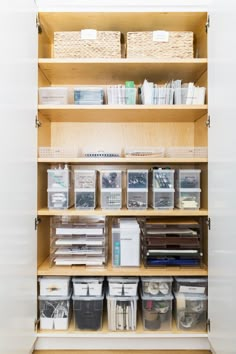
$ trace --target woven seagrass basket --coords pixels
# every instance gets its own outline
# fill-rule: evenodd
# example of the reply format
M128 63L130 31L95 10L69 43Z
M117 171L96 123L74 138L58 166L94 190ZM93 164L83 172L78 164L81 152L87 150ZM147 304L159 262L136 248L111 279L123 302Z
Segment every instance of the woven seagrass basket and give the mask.
M121 33L117 31L97 31L96 39L81 39L81 31L70 31L66 32L54 32L54 57L57 58L121 58Z
M193 32L180 32L174 31L168 32L168 37L169 37L167 42L157 41L153 41L153 32L149 31L144 32L127 32L127 58L156 58L161 59L174 58L178 58L182 59L187 58L193 58Z

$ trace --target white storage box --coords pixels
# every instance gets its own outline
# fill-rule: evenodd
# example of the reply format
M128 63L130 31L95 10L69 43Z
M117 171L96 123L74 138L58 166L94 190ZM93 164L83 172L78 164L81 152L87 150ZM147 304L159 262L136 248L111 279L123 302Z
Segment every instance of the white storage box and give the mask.
M177 328L180 330L199 330L206 331L207 315L207 296L202 294L195 294L175 293L175 317Z
M52 105L64 105L68 104L68 88L62 87L40 87L39 90L39 104Z
M40 287L40 295L43 296L68 296L70 293L70 277L48 277L44 276L46 277L39 277L38 279Z
M67 330L69 325L70 311L70 301L71 295L67 296L38 296L39 301L40 323L40 329L44 329L53 330L51 329L60 330Z
M172 294L167 295L163 296L152 296L144 294L141 294L142 304L142 317L144 330L156 330L171 331L172 327L172 302L173 298Z
M173 209L174 207L174 189L156 189L151 191L151 206L155 209Z
M201 170L193 169L178 169L176 175L176 187L177 189L186 188L192 189L196 188L200 188L200 178Z
M194 294L207 294L208 292L208 278L206 277L175 277L174 282L174 291L179 293Z
M163 296L171 294L173 278L171 277L141 277L142 287L142 291L143 295L154 296Z
M108 294L111 296L135 296L137 295L137 291L139 279L138 277L109 277L107 278L108 284Z
M201 189L191 189L183 188L176 191L175 192L175 204L177 208L182 209L199 209L200 207L200 197Z
M107 301L108 323L108 329L111 331L135 331L137 323L137 304L138 296L114 296L106 295Z
M74 277L76 278L72 278L73 286L73 294L76 296L101 296L102 294L103 285L104 277L89 277L91 278L85 277Z

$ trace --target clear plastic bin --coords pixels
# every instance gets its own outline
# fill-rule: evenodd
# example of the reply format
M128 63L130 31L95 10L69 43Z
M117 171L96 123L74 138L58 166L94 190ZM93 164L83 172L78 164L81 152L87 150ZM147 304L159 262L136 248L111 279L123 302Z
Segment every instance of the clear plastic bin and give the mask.
M109 277L107 278L108 284L108 294L111 296L135 296L137 295L137 291L139 279L138 277Z
M70 277L51 277L43 276L45 277L40 277L38 278L40 291L40 295L43 296L68 296L70 293Z
M148 189L148 170L144 170L140 169L138 170L127 170L127 188L130 189Z
M72 296L73 301L74 321L75 329L82 330L99 330L102 328L103 306L104 299L104 295L98 296L76 296Z
M39 104L52 105L64 105L68 104L68 88L62 87L40 87L39 90Z
M201 189L190 189L185 188L175 191L175 204L177 208L182 209L199 209L200 207L200 197Z
M197 170L181 169L179 170L177 170L176 179L176 188L178 189L187 188L189 189L200 188L200 178L201 170Z
M59 190L60 189L66 189L70 187L70 170L65 168L57 168L53 169L49 169L47 170L48 178L48 189L52 189L51 190L55 189Z
M141 277L142 287L142 291L143 295L154 296L163 296L171 294L173 278L171 277Z
M174 176L175 170L163 169L154 169L151 171L152 179L151 184L153 189L173 189L174 187Z
M132 104L132 105L136 104L136 102L137 88L128 88L124 86L118 85L120 86L115 86L107 87L107 95L108 105L118 104Z
M74 277L76 278L72 278L73 286L73 294L76 296L102 296L103 285L104 277Z
M175 293L175 317L177 328L180 330L199 330L206 331L207 315L207 296L202 294L193 294Z
M163 147L137 147L135 148L126 148L124 153L126 158L127 157L164 157L165 148Z
M141 294L142 304L142 314L143 326L145 330L151 330L172 331L172 305L173 295L171 294L163 296L153 296Z
M74 88L74 103L77 104L94 105L99 104L97 105L103 104L104 96L104 89L99 87L76 87L78 88Z
M79 155L79 149L74 147L39 147L39 157L42 158L71 158L78 157Z
M121 209L122 207L122 190L117 188L118 189L110 189L106 188L108 189L102 189L101 192L101 208L104 209Z
M148 95L146 94L144 89L142 87L141 90L141 98L142 104L146 104L163 105L169 105L173 104L174 94L174 89L165 87L161 86L163 87L155 87L151 88Z
M121 189L122 187L122 171L120 170L102 170L104 171L100 171L100 188L103 189Z
M132 190L128 189L127 192L127 208L135 210L140 209L142 210L147 209L148 205L148 190L142 190L138 189L136 190Z
M121 297L106 295L107 301L108 323L108 329L111 331L135 331L137 324L137 304L138 296L119 296Z
M197 87L193 86L195 87L185 88L175 88L174 93L174 104L178 104L197 105L204 105L205 101L206 88L204 87Z
M70 313L70 303L71 295L67 296L38 296L39 301L40 323L40 329L44 329L53 330L51 329L60 330L67 330L69 325Z
M151 202L151 206L155 209L173 209L174 207L174 189L156 189L151 191L151 196L150 194Z
M177 293L196 294L207 294L208 292L208 278L206 277L175 277L174 280L174 291Z
M95 189L96 187L96 177L97 171L95 170L74 170L74 185L75 189Z
M75 189L75 208L78 209L86 209L88 210L95 209L96 205L96 194L95 190L83 190Z
M62 190L49 190L49 189L47 190L48 194L48 208L51 209L67 209L71 206L69 198L70 195L68 189Z

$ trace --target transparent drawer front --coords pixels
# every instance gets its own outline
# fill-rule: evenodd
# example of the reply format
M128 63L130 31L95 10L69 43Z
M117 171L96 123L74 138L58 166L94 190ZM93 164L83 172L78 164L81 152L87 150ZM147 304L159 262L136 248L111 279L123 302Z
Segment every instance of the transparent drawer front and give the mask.
M136 210L137 209L147 209L148 205L148 191L142 191L138 190L134 191L129 191L128 189L127 196L127 208Z
M138 298L137 296L133 297L122 296L120 297L113 297L107 294L107 300L108 322L108 327L110 331L132 331L136 330L137 320L137 302Z
M203 295L181 294L175 294L175 316L177 328L181 330L199 330L206 331L207 313L207 296Z
M75 191L75 208L80 209L95 209L96 205L95 199L96 201L96 196L95 191Z
M70 296L65 297L61 296L53 297L39 296L39 301L40 323L40 329L47 329L64 330L68 329L70 313Z
M69 192L67 191L48 191L48 208L51 209L66 209L70 207L69 198Z
M182 88L175 88L174 93L174 103L177 104L197 105L203 105L205 102L206 87L198 87L192 86L194 87Z
M129 88L117 86L107 87L107 95L108 103L109 105L118 104L136 104L136 99L137 89L135 88Z
M48 189L62 189L69 188L70 184L69 175L70 175L70 171L67 169L49 169L51 170L47 170L48 176Z
M95 87L78 87L74 89L74 103L77 104L88 105L99 104L103 104L104 96L104 92L103 88Z
M104 209L121 209L122 205L122 193L121 189L120 191L115 189L111 191L110 192L108 188L107 190L105 190L101 191L101 208Z
M171 277L141 277L142 287L142 292L144 295L153 296L160 296L167 295L171 294L172 288L172 284L173 278Z
M43 87L39 88L39 104L58 105L64 105L68 104L68 89L63 87Z
M176 207L177 207L180 209L199 209L200 207L200 195L201 189L181 189L175 192L176 203Z
M200 176L201 170L178 170L177 172L176 185L177 183L176 187L179 189L186 188L192 189L196 188L200 188Z
M75 189L95 189L96 187L96 171L94 170L75 170L74 173L74 183Z
M148 170L128 170L127 173L127 185L128 189L148 189Z
M90 297L92 296L72 296L73 302L74 319L75 329L84 330L99 330L102 328L102 324L103 306L104 296Z
M173 297L172 295L151 297L147 295L141 295L142 299L142 314L143 326L145 330L156 330L171 331L172 327L172 301Z
M152 173L152 185L153 189L160 189L158 188L169 189L167 188L173 189L174 185L174 170L169 170L159 169L157 170L153 170Z
M122 188L122 171L110 170L112 171L101 171L100 174L100 181L101 189L107 189L105 188L112 189L118 189Z
M173 209L174 207L174 190L170 191L168 190L164 191L161 189L157 191L157 190L152 191L152 207L155 209Z

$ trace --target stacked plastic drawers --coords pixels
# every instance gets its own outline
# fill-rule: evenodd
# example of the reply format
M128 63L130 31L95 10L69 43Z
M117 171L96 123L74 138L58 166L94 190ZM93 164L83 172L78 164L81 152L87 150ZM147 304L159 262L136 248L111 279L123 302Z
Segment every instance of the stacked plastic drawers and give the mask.
M194 278L176 277L174 284L175 308L175 317L177 328L181 330L201 330L205 331L207 322L207 283L207 278L201 277L203 278Z
M176 206L180 209L200 209L200 195L201 191L200 186L200 176L201 170L193 169L195 170L181 169L177 171L176 185L175 202Z
M171 331L172 327L172 302L173 298L172 291L172 277L141 277L142 287L141 285L142 314L143 326L145 330L152 330Z
M65 209L69 208L72 204L71 191L70 186L71 188L71 172L68 168L66 164L64 169L60 168L50 169L47 170L48 176L48 190L47 188L48 196L48 208L51 209Z
M142 169L138 169L140 170L127 170L127 208L130 209L136 210L137 209L147 209L148 205L148 170Z
M174 170L167 169L163 169L159 168L160 169L153 169L151 172L151 185L150 202L151 206L155 209L173 209L174 207Z
M101 208L104 209L121 209L122 205L122 171L120 170L104 170L100 172L100 182L101 204Z
M75 182L74 180L75 192L75 208L80 209L95 209L96 205L96 174L97 176L96 170L75 170L74 173Z
M137 294L137 290L139 278L137 277L108 277L108 292L106 297L107 299L108 325L109 331L132 331L136 330L137 320L137 302L138 298Z
M103 285L104 277L93 277L89 278L81 277L77 277L72 279L73 285L73 297L72 295L73 303L74 323L75 329L80 330L98 330L102 328L103 302L104 302Z
M64 330L68 329L70 317L71 288L70 285L70 277L39 277L40 290L40 294L38 298L39 302L39 306L40 326L41 329L56 330Z

